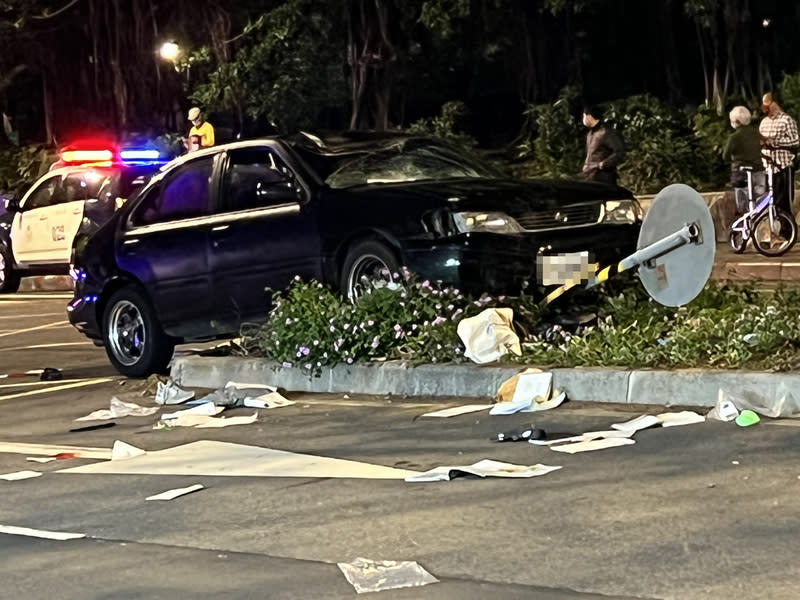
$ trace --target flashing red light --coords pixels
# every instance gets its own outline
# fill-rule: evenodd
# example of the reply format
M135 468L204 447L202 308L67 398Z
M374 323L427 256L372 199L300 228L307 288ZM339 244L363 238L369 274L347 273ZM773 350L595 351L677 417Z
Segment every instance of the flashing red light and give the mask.
M79 163L110 162L113 158L113 152L107 149L105 150L66 150L61 153L61 160L65 163Z

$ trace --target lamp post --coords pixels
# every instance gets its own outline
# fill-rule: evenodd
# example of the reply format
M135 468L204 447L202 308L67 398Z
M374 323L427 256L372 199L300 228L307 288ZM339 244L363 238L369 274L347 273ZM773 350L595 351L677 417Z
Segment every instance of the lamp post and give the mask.
M170 41L162 44L159 50L159 53L162 59L169 61L174 63L177 69L177 60L180 54L180 48L176 42Z

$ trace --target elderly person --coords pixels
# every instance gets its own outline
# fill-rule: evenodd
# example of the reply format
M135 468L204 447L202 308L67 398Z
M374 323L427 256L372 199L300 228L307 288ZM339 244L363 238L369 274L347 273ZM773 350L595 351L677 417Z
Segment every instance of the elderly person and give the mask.
M797 149L800 144L796 120L783 111L772 93L766 93L762 99L762 111L765 115L759 126L762 146L768 159L764 165L773 173L772 187L776 206L789 214L793 214L794 180L793 163Z
M761 153L761 145L759 131L751 123L752 116L749 110L743 106L736 106L729 113L731 126L735 130L728 138L723 151L723 159L731 163L731 183L735 189L737 210L742 213L748 210L748 180L745 168L752 169L752 198L756 199L766 192L766 176L762 162Z

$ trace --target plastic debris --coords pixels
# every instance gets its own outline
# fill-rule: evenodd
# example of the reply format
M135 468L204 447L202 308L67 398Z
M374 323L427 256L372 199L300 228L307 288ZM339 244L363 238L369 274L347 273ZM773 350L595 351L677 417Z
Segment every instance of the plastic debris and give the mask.
M217 406L212 402L205 402L191 408L171 413L162 414L161 420L165 421L177 419L185 415L199 415L214 416L224 411L224 407Z
M141 449L116 439L112 448L111 460L123 460L143 455L147 452Z
M55 457L27 457L26 460L31 462L42 463L46 463L51 462L57 460Z
M465 466L440 466L423 473L410 475L405 478L405 482L425 482L448 481L457 477L473 475L483 478L488 477L519 478L527 478L545 475L562 467L558 466L550 466L539 464L529 466L519 465L484 459L471 465Z
M426 417L447 418L490 409L494 405L488 404L483 404L479 405L465 405L422 414L421 417Z
M745 409L737 416L735 420L736 424L742 427L747 427L756 424L760 422L760 418L753 410Z
M496 396L497 403L489 413L493 415L504 415L519 412L534 412L556 408L566 399L566 394L559 390L552 390L552 373L546 372L534 368L530 368L513 376L501 384Z
M155 402L160 405L170 405L181 404L195 397L194 391L185 390L181 388L171 380L166 383L159 381L157 383L157 389L155 397Z
M350 563L336 563L347 580L359 594L394 589L422 586L439 582L437 579L417 563L413 561L376 561L364 558L357 558Z
M244 407L266 409L279 408L295 404L295 402L287 399L280 394L274 386L259 384L248 384L233 382L228 382L224 388L215 391L202 399L226 408L237 408Z
M707 419L718 420L728 422L735 420L739 415L739 411L732 399L728 398L721 388L718 392L718 398L715 406L706 416Z
M60 370L51 367L47 367L42 370L40 377L40 381L58 381L63 379L63 376Z
M207 428L221 428L230 426L252 424L257 420L258 413L248 416L224 417L216 417L206 414L185 413L177 417L164 421L158 422L153 429L161 429L178 427Z
M14 472L0 475L0 480L11 481L15 481L29 479L38 477L43 474L40 472L26 470L24 471Z
M158 411L160 407L144 407L135 403L123 402L116 397L112 397L109 409L101 409L93 412L86 416L75 419L75 421L109 420L109 419L120 418L128 416L135 416L139 417L152 415Z
M546 438L546 432L540 428L536 428L532 423L518 428L499 433L492 437L490 441L505 442L510 442L525 441L533 439L536 440L542 440Z
M737 392L735 395L719 389L719 396L731 401L740 412L747 409L766 417L773 418L800 418L800 396L796 396L785 384L780 384L775 387L767 386L768 393Z
M196 484L188 487L169 490L159 494L150 496L145 499L147 501L166 501L198 491L205 488L202 484Z
M457 326L457 334L464 344L465 348L464 356L476 363L481 364L494 362L510 352L518 356L522 355L519 338L513 329L513 310L509 308L489 308L474 317L462 319Z
M610 437L608 438L602 438L589 441L583 441L574 443L558 445L554 445L550 447L553 451L571 454L590 451L606 449L626 445L631 445L635 443L635 440L623 437Z

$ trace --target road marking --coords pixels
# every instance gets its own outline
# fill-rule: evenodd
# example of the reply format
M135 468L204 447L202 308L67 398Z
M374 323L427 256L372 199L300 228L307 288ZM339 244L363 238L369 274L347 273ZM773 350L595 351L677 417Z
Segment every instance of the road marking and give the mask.
M0 533L12 535L31 537L61 541L86 538L86 534L80 533L58 532L34 529L22 527L0 525Z
M40 381L16 383L9 383L0 385L0 389L24 387L41 386L46 386L61 385L69 383L76 383L88 381L91 381L91 378L79 378L79 379L55 381Z
M59 322L54 322L44 325L23 329L12 331L5 333L0 333L0 337L3 337L45 329L63 327L67 326L71 326L68 321L57 321Z
M31 314L29 315L8 315L0 316L0 319L13 319L34 318L38 317L59 316L63 316L63 311L58 313Z
M0 300L0 303L5 302L14 302L20 299L36 299L40 300L59 299L73 299L75 294L63 294L15 294L7 300Z
M0 453L10 453L34 455L54 456L60 454L73 454L76 458L80 458L104 460L111 460L112 456L112 449L89 447L65 446L28 443L0 442Z
M103 378L99 379L95 379L62 385L49 388L17 393L3 396L0 396L0 401L10 400L16 398L30 396L76 388L114 381L114 378Z
M90 345L94 346L93 342L87 340L80 342L56 343L48 344L44 344L25 346L20 346L8 348L0 348L0 352L5 351L19 350L38 349L42 349L51 348L72 346L81 345Z

